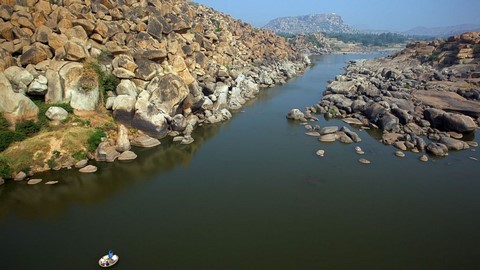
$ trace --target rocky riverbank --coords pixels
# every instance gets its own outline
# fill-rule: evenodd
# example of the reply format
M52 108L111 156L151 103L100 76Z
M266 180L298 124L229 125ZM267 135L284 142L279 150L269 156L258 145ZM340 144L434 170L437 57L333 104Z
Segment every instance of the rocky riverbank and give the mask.
M144 139L149 136L155 140L170 136L181 144L193 143L192 130L199 125L216 123L230 119L233 111L239 110L246 101L254 98L261 89L284 83L289 79L302 73L309 63L308 58L296 52L286 40L268 31L256 29L249 25L205 6L183 0L114 1L108 0L62 1L30 0L21 2L5 1L0 7L0 111L13 131L19 123L41 118L39 106L33 100L44 102L48 106L67 104L73 109L74 115L56 108L48 116L49 126L42 133L54 131L59 141L38 141L45 146L34 152L37 165L28 169L33 172L51 169L48 160L58 168L72 167L79 160L71 155L81 150L87 152L86 139L78 141L77 149L66 149L62 144L70 128L102 128L113 117L102 143L89 156L98 160L113 161L130 148L138 136ZM12 160L23 147L23 141L15 144L1 154ZM26 163L14 165L13 174L25 168Z
M367 60L354 61L349 63L344 74L337 76L335 80L329 83L322 99L319 103L307 108L305 115L307 119L314 113L324 114L328 117L343 118L345 122L360 128L374 128L383 131L382 141L386 144L393 145L403 151L421 152L436 156L446 156L450 150L461 150L478 146L477 142L471 140L480 122L480 33L468 33L450 38L431 42L418 42L409 44L407 48L389 57ZM343 136L336 131L336 139Z

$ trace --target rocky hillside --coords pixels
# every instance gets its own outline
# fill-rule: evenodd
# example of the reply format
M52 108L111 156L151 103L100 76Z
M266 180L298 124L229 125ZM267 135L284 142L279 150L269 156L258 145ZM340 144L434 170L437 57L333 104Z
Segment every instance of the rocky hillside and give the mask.
M271 30L278 33L308 33L325 32L348 33L352 33L356 31L353 28L343 22L341 16L331 13L333 14L322 14L310 15L291 17L284 17L275 19L271 21L263 28Z
M74 109L75 114L92 125L112 115L119 127L118 132L113 132L94 153L97 160L113 161L124 151L129 149L134 137L123 125L159 140L168 135L185 144L193 142L192 131L198 125L223 121L231 118L231 110L237 110L248 100L254 98L260 89L282 83L302 72L308 61L294 50L286 40L275 35L270 31L255 29L247 24L204 6L184 0L54 0L29 0L15 1L2 1L0 12L0 112L10 125L10 129L27 120L37 120L45 115L39 115L39 101L45 105L67 104ZM63 157L62 168L70 166L76 161L71 159L71 153L57 144L50 144L37 155L45 161ZM60 107L55 106L48 115L50 129L53 124L68 127L70 115ZM47 165L34 170L49 169ZM77 150L86 148L80 144Z
M312 112L324 113L332 117L340 117L349 123L365 127L375 127L383 131L383 143L394 144L398 149L419 152L427 152L433 155L442 156L447 155L449 150L460 150L478 146L476 142L470 141L479 124L480 118L480 33L466 33L443 40L412 43L404 50L392 56L384 58L351 62L346 69L346 73L338 76L328 86L320 103L308 109L308 114Z

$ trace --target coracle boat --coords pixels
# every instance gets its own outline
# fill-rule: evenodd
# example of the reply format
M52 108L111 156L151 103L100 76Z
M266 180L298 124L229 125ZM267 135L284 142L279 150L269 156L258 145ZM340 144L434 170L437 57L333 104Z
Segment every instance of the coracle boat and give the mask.
M110 250L109 254L105 255L104 256L100 258L98 262L100 267L106 268L110 267L114 265L118 262L119 258L119 256L118 255L114 255Z

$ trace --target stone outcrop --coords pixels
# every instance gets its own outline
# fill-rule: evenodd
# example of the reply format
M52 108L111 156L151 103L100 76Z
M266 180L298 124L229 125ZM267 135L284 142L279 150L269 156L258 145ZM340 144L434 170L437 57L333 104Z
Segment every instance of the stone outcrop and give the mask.
M449 150L460 150L468 148L468 144L452 137L452 134L468 134L476 131L479 123L475 122L480 116L480 33L465 33L466 34L451 37L446 40L410 43L403 51L384 58L351 61L346 69L346 73L338 76L327 87L320 103L308 108L306 113L310 112L327 114L328 117L339 117L349 119L356 119L365 126L375 127L383 130L384 143L393 144L401 150L424 151L434 155L445 156Z
M179 127L176 115L182 115L185 120L194 114L198 119L196 124L221 122L230 119L232 111L240 109L245 102L255 97L260 89L283 83L302 72L309 60L297 53L287 41L269 31L256 29L249 25L205 6L184 0L126 1L81 0L77 1L59 1L35 0L33 1L0 5L1 22L0 41L0 70L6 74L0 78L2 88L0 110L13 122L37 118L38 109L28 100L34 96L50 104L69 103L76 111L94 111L102 107L102 97L108 98L106 108L112 111L114 118L125 125L136 128L156 138L163 138L172 131L183 132ZM113 75L120 83L105 91L105 75Z

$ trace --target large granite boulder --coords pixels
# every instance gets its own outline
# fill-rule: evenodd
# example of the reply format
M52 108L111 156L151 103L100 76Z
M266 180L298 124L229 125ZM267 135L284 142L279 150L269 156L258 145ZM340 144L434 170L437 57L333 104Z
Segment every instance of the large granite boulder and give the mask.
M173 74L170 74L160 77L157 83L152 80L152 81L148 87L148 89L151 93L149 101L157 110L169 115L174 115L176 110L178 106L189 94L189 90L182 78Z
M71 62L61 67L59 73L61 81L63 85L63 93L64 101L70 102L72 108L80 110L96 110L99 100L99 87L97 74L93 70L84 67L83 63Z
M439 143L446 145L449 150L461 150L468 149L469 147L469 146L466 142L456 139L449 137L443 136L439 141Z
M26 120L36 120L38 116L39 109L29 98L22 94L14 92L12 86L9 81L4 74L5 73L0 73L0 113L3 113L4 117L11 123L20 122Z
M448 113L442 110L430 108L424 111L424 117L431 123L432 127L442 130L448 131L452 131L462 133L467 133L472 132L476 130L477 126L474 120L470 117L465 115L453 113Z

